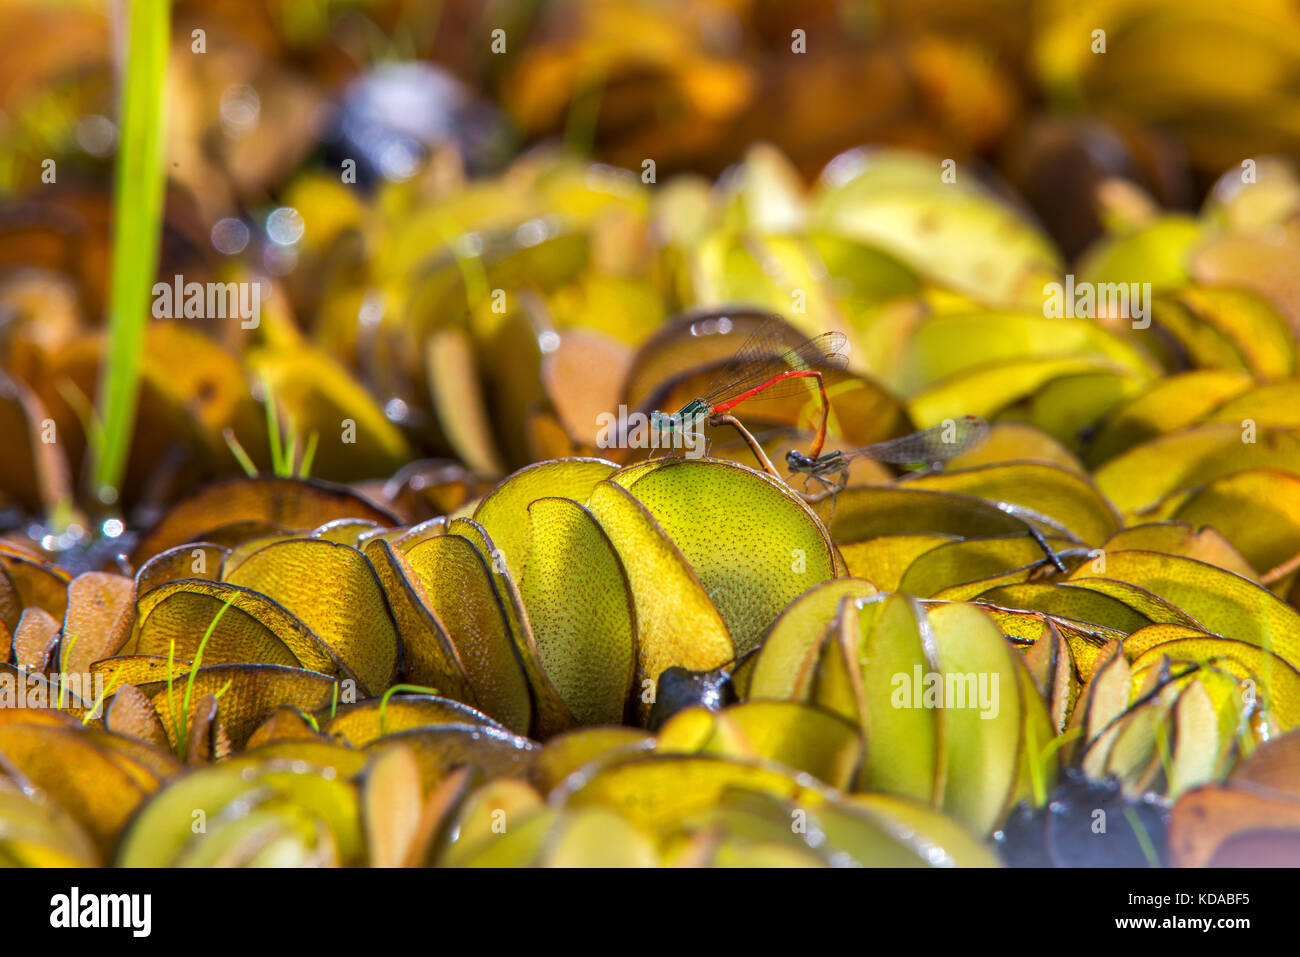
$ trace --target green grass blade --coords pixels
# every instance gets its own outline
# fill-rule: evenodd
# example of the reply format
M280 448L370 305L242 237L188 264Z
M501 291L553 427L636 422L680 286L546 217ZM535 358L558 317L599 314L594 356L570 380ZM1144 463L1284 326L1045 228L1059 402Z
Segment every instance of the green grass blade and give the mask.
M316 432L312 432L307 442L301 463L298 469L298 477L304 479L309 477L318 443L319 434Z
M283 457L284 474L280 477L290 478L294 477L298 452L298 435L295 421L290 419L287 427L288 441Z
M257 468L246 451L238 440L231 428L225 427L222 433L225 442L245 473L250 478L256 478L259 473Z
M204 652L207 644L219 622L233 602L235 596L231 595L224 603L207 627L201 639L186 682L181 718L178 724L178 752L183 759L185 743L179 735L187 732L192 695L195 679L201 666Z
M379 711L380 727L381 736L387 734L386 712L389 700L394 693L404 693L438 695L438 690L434 688L420 685L396 684L389 688L382 697Z
M1124 808L1124 815L1132 830L1137 840L1141 851L1150 868L1161 868L1159 856L1148 832L1137 813L1131 808Z
M177 751L183 760L184 755L181 749L183 740L181 724L177 717L173 701L175 654L175 640L173 636L169 641L169 648L167 678L167 696L168 716L172 724L177 744Z
M278 412L275 401L273 389L268 378L264 376L262 380L269 448L273 475L284 477L285 470Z
M100 435L93 450L92 480L96 497L108 504L115 501L126 470L138 396L138 385L145 332L151 310L150 299L158 262L165 184L164 166L165 80L170 28L170 0L134 0L116 8L126 19L127 34L119 110L121 136L116 165L112 257L108 312L108 330L98 396Z

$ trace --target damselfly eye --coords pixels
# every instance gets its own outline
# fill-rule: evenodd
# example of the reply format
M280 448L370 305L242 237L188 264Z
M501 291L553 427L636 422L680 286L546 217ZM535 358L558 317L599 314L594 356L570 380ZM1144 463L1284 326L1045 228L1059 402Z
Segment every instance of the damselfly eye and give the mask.
M805 471L814 467L814 459L797 450L792 449L787 452L786 457L787 464L792 471Z

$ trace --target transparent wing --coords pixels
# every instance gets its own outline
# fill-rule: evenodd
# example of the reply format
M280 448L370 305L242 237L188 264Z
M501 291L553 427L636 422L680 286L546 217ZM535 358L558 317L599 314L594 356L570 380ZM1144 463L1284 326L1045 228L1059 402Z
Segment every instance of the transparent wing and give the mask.
M846 463L859 459L868 458L879 462L901 465L928 465L946 462L957 456L982 444L988 436L989 424L981 417L969 415L957 418L921 431L882 442L841 452L841 456Z
M702 398L711 405L722 403L791 370L842 369L847 366L846 336L831 331L792 347L788 344L789 327L775 315L760 326L744 343L714 378ZM755 396L753 400L786 396L809 390L808 382L800 378L790 378L777 383Z

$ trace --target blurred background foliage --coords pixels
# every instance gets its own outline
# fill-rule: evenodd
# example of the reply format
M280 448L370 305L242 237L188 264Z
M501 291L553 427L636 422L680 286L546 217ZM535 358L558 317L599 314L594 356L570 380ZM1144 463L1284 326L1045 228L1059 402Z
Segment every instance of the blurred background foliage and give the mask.
M175 3L167 84L167 183L159 278L260 284L265 296L257 328L198 316L150 322L121 514L96 517L109 548L77 546L100 372L111 261L140 251L110 247L122 2L0 0L0 438L0 658L32 672L71 661L127 674L102 736L83 712L0 724L0 747L88 828L85 841L53 812L31 823L65 859L170 862L189 838L153 825L200 793L242 803L250 787L295 823L316 772L284 776L280 758L326 767L334 849L291 835L257 860L361 860L360 822L372 861L576 860L541 842L546 833L639 860L807 863L807 846L736 848L699 831L786 831L791 808L816 807L829 842L854 860L897 862L943 845L951 862L989 863L988 851L939 815L887 798L832 798L788 775L744 770L758 757L846 786L923 798L983 838L1024 798L1049 802L1057 758L1132 795L1195 793L1174 812L1174 860L1211 861L1245 820L1277 855L1295 854L1295 736L1272 741L1300 723L1300 377L1300 179L1296 174L1300 6L1281 0L986 1L523 0L212 0ZM852 366L829 376L832 447L862 446L970 413L990 420L989 441L935 474L898 477L871 460L854 463L853 486L812 512L780 485L720 460L690 470L596 444L601 412L679 408L769 312L782 313L790 342L831 329L848 335ZM1002 674L1013 691L999 723L900 709L880 742L965 741L913 775L861 747L893 662L930 663L920 634L933 631L950 670ZM688 707L656 728L560 733L580 723L650 722L640 688L672 668L719 669L763 641L734 679L746 702L719 715ZM1077 862L1055 810L1119 800L1066 778L1066 801L1010 819L1030 863ZM1076 316L1045 309L1046 285L1072 275L1087 284L1150 283L1155 300ZM811 438L807 401L744 406L744 419L775 460ZM180 777L124 832L146 789L243 747L264 749L247 763ZM495 801L521 812L508 851L473 846ZM540 802L576 767L609 754L631 762L565 791L563 813ZM394 732L416 750L373 764L319 732L365 747ZM180 723L158 665L194 655ZM134 777L102 752L133 737L155 746ZM421 835L384 832L428 798L437 812ZM189 861L234 861L243 846L232 829ZM670 792L621 824L598 807ZM354 674L366 699L339 714L336 681ZM206 617L237 591L243 604L221 632ZM474 792L466 755L506 779ZM713 455L753 464L746 447L714 435ZM1256 786L1286 772L1285 796L1262 798ZM37 814L0 788L5 815ZM855 658L862 646L906 657Z
M1294 232L1249 238L1250 229L1281 226L1300 194L1286 156L1297 153L1300 9L1281 0L1110 0L1095 3L808 0L554 0L213 0L175 3L168 81L167 198L159 277L199 281L256 278L267 292L260 329L247 334L234 323L153 324L124 501L165 500L205 479L239 470L223 433L234 433L260 468L271 464L260 401L271 388L284 425L322 436L313 473L342 481L385 478L416 458L448 458L487 478L541 457L590 449L593 415L620 399L635 350L673 313L734 302L781 312L810 333L837 326L853 333L855 368L909 400L958 368L939 359L897 358L919 315L977 310L1040 312L1042 282L1073 268L1095 281L1222 282L1262 291L1295 330ZM61 459L18 467L3 492L27 510L48 506L84 479L84 433L97 373L109 264L117 45L112 6L90 0L0 2L0 356L14 417L58 422ZM1070 416L1032 420L1080 454L1079 435L1159 372L1244 364L1262 380L1290 374L1291 342L1271 364L1193 330L1175 345L1114 343L1079 334L1123 371L1071 368ZM966 388L900 409L889 396L864 397L876 427L840 433L863 442L898 433L968 399ZM1233 186L1247 157L1271 187L1244 203ZM1223 223L1237 232L1188 266L1189 250ZM954 159L958 190L939 193L932 162ZM1260 355L1275 352L1267 316L1250 333ZM356 448L331 440L344 418L357 424Z
M1088 239L1088 223L1056 223L1071 205L1092 205L1077 189L1087 177L1107 173L1133 177L1167 205L1189 205L1228 167L1245 157L1298 151L1300 110L1292 95L1300 62L1300 11L1283 0L1259 0L1229 5L1207 0L1113 0L1084 4L1046 0L817 0L796 4L767 0L509 0L213 0L181 3L175 3L175 53L192 53L192 30L205 30L206 54L172 56L170 145L176 183L209 217L283 186L287 175L325 147L359 79L401 63L435 64L437 71L413 71L383 105L428 142L455 144L473 168L498 168L517 147L564 134L604 162L635 169L649 156L662 174L688 170L716 176L757 140L776 144L808 179L845 148L867 143L891 144L990 164L1021 189L1069 252ZM0 189L17 196L39 181L40 159L60 157L94 181L112 155L112 131L97 118L113 116L112 30L108 5L93 0L7 1L0 7L4 55L0 73ZM790 55L795 30L804 30L807 54ZM492 52L493 29L505 30L505 53ZM1094 52L1096 30L1105 30L1105 53Z

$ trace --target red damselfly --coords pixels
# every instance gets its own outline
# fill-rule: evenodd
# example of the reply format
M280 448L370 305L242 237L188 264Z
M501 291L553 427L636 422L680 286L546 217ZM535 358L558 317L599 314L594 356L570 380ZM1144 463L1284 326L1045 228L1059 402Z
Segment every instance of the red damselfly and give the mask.
M846 337L839 332L828 332L790 348L788 339L789 327L775 315L757 329L718 373L703 394L692 400L672 415L659 411L651 412L651 427L661 434L671 435L674 431L693 432L701 422L711 420L716 424L730 419L729 411L744 402L786 397L808 389L807 379L814 380L821 399L821 416L811 447L814 456L819 453L825 442L829 405L823 378L825 372L844 368L847 364Z

